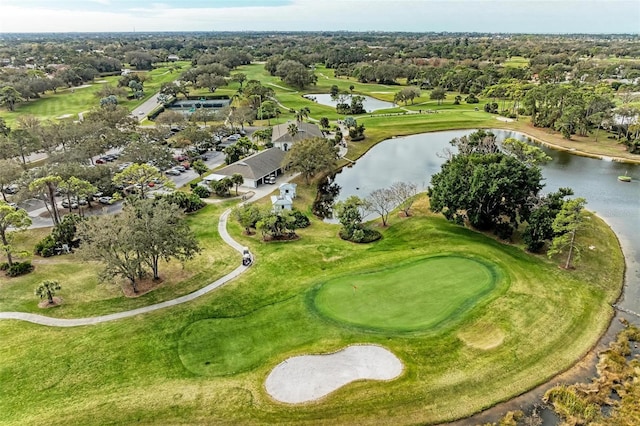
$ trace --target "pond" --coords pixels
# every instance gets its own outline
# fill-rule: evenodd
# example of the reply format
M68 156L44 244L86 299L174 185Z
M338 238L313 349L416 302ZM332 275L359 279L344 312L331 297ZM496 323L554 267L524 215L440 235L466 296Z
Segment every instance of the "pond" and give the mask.
M377 110L393 108L397 108L397 105L391 102L384 101L368 96L358 95L364 97L363 105L364 109L368 112L372 112ZM320 104L334 107L335 108L337 104L337 100L333 100L330 94L310 94L308 95L304 95L305 98L312 100ZM349 96L346 101L347 103L351 103L351 97Z
M541 147L553 160L542 168L545 184L544 192L552 192L561 187L573 188L576 197L584 197L587 201L587 208L595 212L608 223L618 236L624 250L627 266L624 298L619 306L640 313L640 166L582 157ZM442 153L445 148L452 148L449 143L451 139L469 134L472 130L427 133L390 139L379 143L351 167L344 168L335 178L335 183L341 187L337 200L344 200L351 195L365 197L373 190L390 186L393 182L402 181L415 183L422 191L428 186L432 175L438 172L445 159ZM501 141L509 136L528 141L524 134L500 130L492 130ZM618 182L617 176L626 173L634 179L631 183Z

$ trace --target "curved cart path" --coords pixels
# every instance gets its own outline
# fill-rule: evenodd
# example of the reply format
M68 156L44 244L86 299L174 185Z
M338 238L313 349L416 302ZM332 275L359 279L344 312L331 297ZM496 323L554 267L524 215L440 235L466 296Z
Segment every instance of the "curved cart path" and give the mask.
M126 318L145 313L151 312L184 303L195 299L210 292L242 274L250 267L241 265L228 274L200 289L189 294L167 301L127 311L93 317L69 319L54 318L42 315L20 312L0 312L0 320L5 319L21 320L42 325L56 327L70 327L91 325ZM223 240L230 246L242 254L243 246L231 238L227 230L226 225L231 209L227 209L220 217L218 225L218 231Z

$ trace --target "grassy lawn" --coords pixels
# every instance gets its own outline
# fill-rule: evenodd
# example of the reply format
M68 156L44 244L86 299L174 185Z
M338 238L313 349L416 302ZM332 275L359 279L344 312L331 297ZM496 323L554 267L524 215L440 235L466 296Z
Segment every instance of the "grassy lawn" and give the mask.
M0 110L0 117L4 118L10 126L21 115L32 115L42 120L52 120L65 119L78 120L78 113L89 111L93 108L99 106L99 100L95 94L104 84L117 85L120 76L111 76L103 78L99 77L87 87L65 88L59 89L56 94L49 93L27 103L19 104L14 112ZM162 83L173 81L179 76L180 72L171 72L168 67L160 67L145 73L149 79L145 83L145 97L139 100L121 100L121 104L125 106L132 111L158 91ZM182 61L180 64L185 71L191 63Z
M104 283L99 282L98 273L102 268L101 264L84 261L75 254L45 258L34 257L35 269L33 273L19 277L0 280L0 311L17 311L41 313L55 317L67 318L100 315L132 309L167 300L186 294L200 288L224 275L237 267L239 260L237 252L223 243L217 231L217 219L225 205L207 205L200 214L190 216L189 221L201 244L203 251L192 260L185 262L184 266L178 262L162 262L160 266L162 282L159 288L147 294L134 298L125 297L121 288L128 285L125 280L116 280ZM43 312L37 305L39 301L33 293L38 284L47 279L57 280L62 288L57 294L65 300L63 305ZM32 252L35 243L48 234L50 229L36 229L18 234L15 243L17 249Z
M565 271L555 266L559 261L524 253L520 247L502 244L484 235L451 224L428 211L428 200L419 198L411 218L392 217L381 241L364 246L341 241L337 236L337 227L314 220L296 242L263 244L257 236L244 236L238 223L229 222L230 233L256 254L256 263L247 273L216 291L184 305L125 320L88 327L55 329L14 321L1 321L0 376L4 394L0 401L0 423L15 424L70 423L75 424L134 423L315 423L322 418L324 422L374 424L382 417L395 424L439 422L465 416L542 383L580 358L608 325L612 312L610 305L620 291L624 263L615 236L605 224L593 216L595 226L581 236L585 245L595 243L597 250L585 252L577 270ZM500 288L460 315L450 326L407 333L382 329L373 333L320 315L311 305L316 287L348 277L362 279L361 271L371 271L400 293L424 294L414 288L420 271L435 276L438 266L424 261L446 253L465 262L478 260L505 275L498 281ZM274 366L290 356L334 351L355 343L380 344L395 353L406 367L403 376L390 382L364 381L350 384L316 403L293 406L274 402L264 391L264 380ZM221 208L209 208L191 217L201 239L212 255L223 249L214 229ZM298 201L303 211L314 190L302 184ZM399 324L415 319L419 300L405 308L407 317L397 319ZM454 295L440 290L432 296L461 305ZM489 282L482 287L467 287L467 295L478 298ZM207 266L204 262L185 266L186 275ZM224 274L226 263L210 265L210 273ZM475 267L474 278L486 279L486 267ZM450 279L451 286L458 280L438 271L440 281ZM407 280L393 280L393 275L407 272ZM62 295L70 304L78 295L67 293ZM380 317L389 309L377 303Z
M503 66L507 67L520 68L524 68L528 66L529 65L529 61L528 59L521 56L511 56L510 58L503 62Z
M322 284L318 289L313 299L313 305L322 314L332 319L369 330L382 331L412 331L438 328L452 323L485 298L491 294L498 284L505 286L506 282L500 282L502 273L492 266L476 260L457 256L439 255L401 265L395 265L367 273L363 272L338 278Z

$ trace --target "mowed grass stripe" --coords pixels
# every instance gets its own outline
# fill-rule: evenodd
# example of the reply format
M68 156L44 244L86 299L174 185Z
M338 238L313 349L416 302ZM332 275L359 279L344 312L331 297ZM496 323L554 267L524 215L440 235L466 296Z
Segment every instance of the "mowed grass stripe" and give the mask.
M496 287L497 274L485 264L472 259L456 256L439 256L420 260L366 274L344 276L328 282L321 286L315 295L315 305L320 313L334 320L369 329L389 331L415 331L434 327L455 321L459 315L472 307Z

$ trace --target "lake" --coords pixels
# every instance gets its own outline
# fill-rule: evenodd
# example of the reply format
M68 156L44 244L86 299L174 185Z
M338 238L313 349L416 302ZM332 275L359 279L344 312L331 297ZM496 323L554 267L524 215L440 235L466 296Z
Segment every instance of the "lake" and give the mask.
M377 110L393 108L398 107L394 103L385 101L379 100L370 96L358 95L364 97L363 105L364 109L368 112L372 112ZM337 104L337 100L333 100L330 94L310 94L308 95L304 95L305 98L312 100L320 104L334 107L335 108ZM349 95L346 100L347 104L351 102L351 99Z

